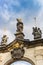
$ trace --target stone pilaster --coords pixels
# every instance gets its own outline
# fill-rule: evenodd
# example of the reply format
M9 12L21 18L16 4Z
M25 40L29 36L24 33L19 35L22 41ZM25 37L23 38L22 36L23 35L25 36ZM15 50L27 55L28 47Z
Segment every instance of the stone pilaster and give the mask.
M35 48L35 53L36 65L43 65L43 47L41 46Z

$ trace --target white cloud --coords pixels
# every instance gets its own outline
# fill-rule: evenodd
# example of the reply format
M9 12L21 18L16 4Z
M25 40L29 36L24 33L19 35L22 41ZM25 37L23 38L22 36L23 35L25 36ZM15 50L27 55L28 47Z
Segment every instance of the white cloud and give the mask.
M37 0L41 6L40 10L37 17L38 26L41 27L43 27L43 0Z
M5 8L3 9L8 9L8 6L5 2L3 6Z
M20 2L17 0L12 1L10 2L16 6L20 6Z
M19 0L7 0L5 1L9 4L7 5L12 5L13 4L15 6L20 6L20 4Z
M7 22L9 21L10 16L8 11L6 10L2 12L1 15L3 19Z
M36 0L40 3L39 4L43 5L43 0Z

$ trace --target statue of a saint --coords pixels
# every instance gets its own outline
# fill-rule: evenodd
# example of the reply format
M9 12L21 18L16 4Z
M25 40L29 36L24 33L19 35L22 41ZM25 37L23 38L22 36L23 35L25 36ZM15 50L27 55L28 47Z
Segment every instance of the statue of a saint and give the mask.
M17 32L22 32L23 30L23 22L22 24L21 19L17 19L18 23L17 24Z

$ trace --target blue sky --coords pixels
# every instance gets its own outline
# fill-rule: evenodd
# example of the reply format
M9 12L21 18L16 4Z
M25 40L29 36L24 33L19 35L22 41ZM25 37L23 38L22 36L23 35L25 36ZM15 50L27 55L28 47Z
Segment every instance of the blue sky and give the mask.
M43 32L43 0L0 0L0 40L4 33L5 34L9 37L8 43L9 42L13 41L15 37L14 34L16 31L16 22L17 24L16 18L21 18L24 24L24 31L23 31L25 35L25 38L27 38L31 40L33 39L32 32L32 27L35 26L34 17L38 18L37 19L36 21L38 22L36 23L37 27L40 27ZM6 27L6 31L4 30Z
M17 62L10 64L13 65L31 65L31 64L25 61L15 61Z

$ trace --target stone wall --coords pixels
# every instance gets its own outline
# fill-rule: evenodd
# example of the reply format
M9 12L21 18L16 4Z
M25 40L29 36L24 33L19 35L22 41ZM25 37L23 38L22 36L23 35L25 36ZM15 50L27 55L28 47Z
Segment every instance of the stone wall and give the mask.
M27 49L25 48L24 47L25 51L24 57L26 61L27 58L27 62L28 60L31 64L32 62L32 65L43 65L43 46L37 46L39 47L29 48ZM5 65L9 63L9 62L12 58L11 53L9 52L5 52L7 53L0 53L0 65Z

